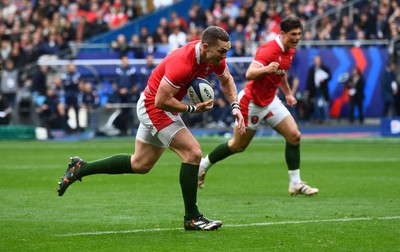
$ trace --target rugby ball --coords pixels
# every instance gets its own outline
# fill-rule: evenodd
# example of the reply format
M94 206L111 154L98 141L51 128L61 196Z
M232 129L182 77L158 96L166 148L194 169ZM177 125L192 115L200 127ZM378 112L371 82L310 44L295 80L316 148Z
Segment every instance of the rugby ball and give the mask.
M195 104L206 101L211 99L214 100L214 91L209 82L205 79L199 77L195 77L189 84L189 87L187 91L187 93L189 100Z

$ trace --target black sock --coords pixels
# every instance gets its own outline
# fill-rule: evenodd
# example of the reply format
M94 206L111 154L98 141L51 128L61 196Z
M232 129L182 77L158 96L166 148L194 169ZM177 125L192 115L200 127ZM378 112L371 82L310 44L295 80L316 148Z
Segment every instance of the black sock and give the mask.
M81 169L79 174L81 177L94 174L116 174L133 173L130 160L132 155L128 154L118 154L113 156L98 160L85 163L87 164L82 165L80 169Z
M217 146L215 149L208 154L208 157L211 163L214 164L219 161L222 160L231 155L234 154L229 148L228 146L228 142L227 142Z
M300 168L300 144L296 145L293 145L289 143L286 143L285 156L286 162L289 170L295 170Z
M189 220L194 218L199 213L197 205L197 190L198 172L199 166L185 163L182 162L180 172L180 183L184 202L185 210L185 219Z

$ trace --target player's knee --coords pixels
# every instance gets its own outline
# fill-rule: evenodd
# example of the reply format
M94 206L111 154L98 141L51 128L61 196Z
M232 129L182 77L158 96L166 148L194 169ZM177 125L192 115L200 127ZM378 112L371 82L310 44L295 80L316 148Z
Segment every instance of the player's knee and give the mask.
M301 135L300 131L296 130L298 131L291 132L289 136L288 138L287 136L287 141L291 144L300 144L301 136Z
M185 156L183 160L181 160L185 163L200 163L202 157L202 153L200 148L193 148L191 149L185 153Z

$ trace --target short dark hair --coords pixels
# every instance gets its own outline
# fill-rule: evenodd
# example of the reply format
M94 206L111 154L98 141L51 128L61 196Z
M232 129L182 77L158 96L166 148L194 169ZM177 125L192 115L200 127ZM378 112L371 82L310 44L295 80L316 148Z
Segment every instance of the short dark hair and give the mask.
M220 40L227 42L231 40L230 39L229 35L225 30L220 27L216 26L210 26L206 28L202 34L201 38L201 42L203 43L212 44L216 43L219 39Z
M294 16L289 16L282 20L280 25L281 31L285 32L285 33L290 31L291 30L298 28L301 28L299 29L303 30L303 27L299 19L300 18L298 18Z

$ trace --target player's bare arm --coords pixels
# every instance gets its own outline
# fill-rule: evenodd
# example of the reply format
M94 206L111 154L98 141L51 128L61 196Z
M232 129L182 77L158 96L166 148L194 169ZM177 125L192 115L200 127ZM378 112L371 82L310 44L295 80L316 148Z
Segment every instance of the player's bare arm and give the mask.
M268 74L273 74L277 72L279 68L279 63L275 62L272 62L266 66L263 66L258 63L254 62L252 62L246 72L246 79L249 80L256 80L261 78Z
M217 77L221 85L221 89L229 103L236 102L238 101L236 85L235 86L234 80L232 76L228 70L226 70L223 75Z
M294 97L290 87L287 79L287 75L285 74L281 81L280 86L280 88L285 95L286 101L286 103L290 106L294 106L297 102L296 98Z
M160 109L171 112L177 112L179 113L187 111L187 105L182 103L173 96L180 90L175 88L168 83L165 79L162 79L155 97L155 106ZM196 112L204 112L212 109L213 105L213 100L206 101L196 104Z
M217 77L221 85L221 89L228 101L231 105L234 103L238 101L236 85L235 86L234 80L228 69L227 68L223 75ZM239 108L232 108L232 113L234 117L235 117L237 121L237 125L239 133L241 134L245 133L245 130L244 119L241 112Z

